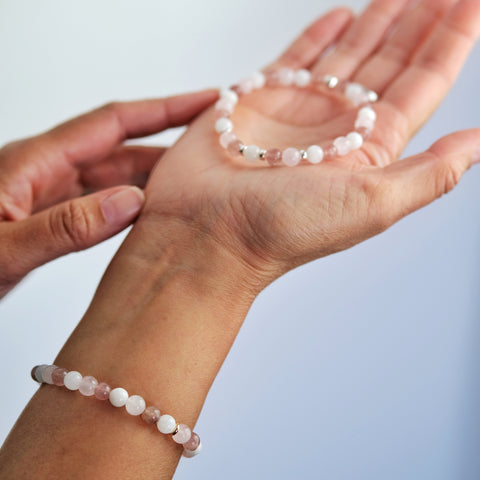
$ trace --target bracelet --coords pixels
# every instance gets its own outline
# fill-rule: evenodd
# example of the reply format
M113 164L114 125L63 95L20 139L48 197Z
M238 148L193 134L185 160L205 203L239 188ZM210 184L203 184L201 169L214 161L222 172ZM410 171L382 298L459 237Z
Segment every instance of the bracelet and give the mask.
M343 82L334 76L328 75L317 78L313 78L310 71L303 69L297 71L287 68L283 68L278 71L273 71L265 73L257 72L247 79L242 80L239 84L220 92L220 97L215 106L215 129L220 135L220 144L233 156L241 155L250 162L264 160L271 166L282 163L288 166L297 166L303 159L311 164L318 164L324 159L332 159L338 156L345 156L353 150L361 148L365 140L369 139L374 127L377 115L371 105L378 100L378 95L374 92L357 83ZM287 148L283 152L276 148L262 149L255 145L247 145L237 138L233 130L233 124L230 119L240 96L266 86L295 86L299 88L315 88L320 86L343 93L356 107L360 107L354 126L355 130L345 136L338 137L333 142L323 147L316 145L312 145L304 149Z
M177 423L171 415L161 415L160 410L154 406L147 406L145 401L140 395L130 395L124 388L111 388L106 382L99 383L93 376L83 376L77 371L72 371L52 365L39 365L34 367L31 372L32 379L41 384L42 383L59 386L63 386L72 391L78 390L83 396L94 396L99 400L104 401L108 399L113 406L118 407L125 406L126 411L131 415L136 416L140 415L144 422L150 425L155 424L161 433L171 435L174 441L183 446L183 456L190 458L195 456L201 452L202 446L199 436L186 425Z

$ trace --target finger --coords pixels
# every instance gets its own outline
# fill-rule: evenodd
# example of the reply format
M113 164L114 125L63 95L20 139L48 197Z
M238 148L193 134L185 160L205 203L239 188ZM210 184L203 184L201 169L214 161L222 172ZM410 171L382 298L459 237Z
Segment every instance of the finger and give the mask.
M161 99L155 99L132 102L114 102L65 123L40 136L39 140L49 159L57 157L60 161L66 161L74 165L84 165L103 159L110 154L118 144L129 138L137 138L157 133L171 127L182 126L190 121L218 98L218 93L215 89Z
M1 225L3 238L10 247L9 255L13 259L11 267L16 271L10 273L11 277L21 278L33 269L45 263L68 253L85 249L99 243L124 229L135 219L144 204L144 193L136 187L117 187L65 202L33 215L25 220L14 222L6 222Z
M349 78L359 67L363 62L379 45L400 16L407 7L411 0L373 0L363 13L357 18L347 30L339 41L336 47L327 55L319 60L313 68L313 74L332 74L344 79Z
M365 63L356 74L355 81L361 84L367 85L376 92L381 95L385 89L406 67L414 54L432 32L432 30L458 0L423 0L410 10L406 12L399 22L392 35L374 56Z
M329 46L341 35L351 22L354 16L350 9L340 8L330 12L318 19L305 30L282 54L276 61L271 64L268 68L275 69L282 67L299 68L308 68L322 53Z
M133 146L120 146L111 155L101 162L89 165L80 171L81 182L84 187L90 190L94 191L118 185L126 184L135 185L143 189L145 185L150 173L167 148L161 147Z
M460 0L437 27L423 47L416 54L411 64L385 92L383 100L392 105L406 117L411 135L421 127L437 107L448 92L458 75L480 32L480 2L476 0Z

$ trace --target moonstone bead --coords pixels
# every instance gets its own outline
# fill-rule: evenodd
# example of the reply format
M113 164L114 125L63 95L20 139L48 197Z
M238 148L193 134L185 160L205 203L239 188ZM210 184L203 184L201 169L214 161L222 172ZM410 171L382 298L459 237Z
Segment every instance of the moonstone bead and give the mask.
M226 149L231 142L237 139L235 133L231 132L226 132L222 134L221 134L219 138L219 141L222 147Z
M230 89L224 89L220 91L220 97L221 99L225 99L229 102L235 105L237 104L239 99L237 93L233 91Z
M116 407L123 407L126 403L129 397L128 392L124 389L119 387L112 389L109 395L109 399L111 404Z
M233 155L231 156L236 156L240 155L240 149L243 145L243 143L239 140L234 140L228 144L227 150L229 154Z
M233 123L227 118L221 118L217 120L215 124L215 128L218 133L222 133L229 132L233 130Z
M358 118L360 118L360 117L369 119L374 122L376 121L377 117L377 115L374 109L370 107L364 107L358 111Z
M190 428L187 425L183 424L179 424L177 430L177 431L172 437L175 442L179 444L183 444L189 441L191 437L192 433Z
M95 392L95 389L98 384L98 381L92 376L84 376L81 381L79 385L79 391L82 395L87 396L93 396Z
M324 160L333 160L338 154L337 148L336 148L334 144L330 144L325 147L324 148Z
M299 164L301 159L301 155L299 150L295 148L287 148L287 149L283 151L282 158L283 163L288 166L292 167L297 165Z
M193 431L189 440L183 444L184 449L188 450L193 451L197 448L200 443L200 438L197 433L194 432Z
M162 415L158 421L157 423L157 427L160 432L165 434L169 434L173 432L175 429L177 424L175 419L172 416L168 415Z
M128 399L125 406L127 412L131 415L136 416L140 415L144 412L146 405L145 401L141 396L137 395L133 395L128 398Z
M228 112L228 115L231 115L233 113L235 106L233 103L224 98L220 98L216 103L215 105L215 109L218 110Z
M295 77L295 71L289 68L283 68L279 70L278 75L278 79L280 84L285 86L289 86L293 84Z
M201 453L202 449L202 443L200 442L198 446L195 450L191 451L184 448L183 452L183 456L187 458L191 458Z
M96 398L103 401L109 399L110 391L111 393L111 388L107 383L103 382L100 382L95 388L95 389L94 393Z
M42 371L42 378L43 382L49 384L53 384L52 375L53 371L58 367L55 365L47 365Z
M306 150L308 163L309 162L313 164L317 164L319 163L323 160L324 156L324 153L323 149L319 146L315 145L312 145Z
M36 367L34 367L34 379L39 383L43 383L43 379L42 374L43 370L49 365L43 364Z
M352 150L356 150L362 147L363 143L363 137L357 132L352 132L347 135L348 142L349 140L351 147Z
M251 78L253 85L254 89L260 89L264 87L266 83L266 75L261 72L256 72L252 74Z
M247 94L251 92L253 90L254 86L253 81L249 78L247 78L240 81L238 86L241 93L242 94Z
M268 163L270 165L276 165L281 163L282 159L282 152L278 149L274 148L266 151L264 158Z
M142 418L145 423L150 424L156 424L160 418L161 414L159 409L157 407L153 406L148 406L142 414Z
M78 390L80 383L82 379L82 375L77 371L70 371L65 375L64 382L65 387L70 390L75 391L73 390Z
M68 370L64 368L56 368L52 373L52 380L54 385L59 386L64 386L64 381L65 377L68 372Z
M347 138L342 136L343 137L339 137L334 141L334 145L336 148L339 156L344 156L351 152L352 147L348 139Z
M245 148L243 155L248 161L253 162L259 160L260 149L258 146L254 145L250 145Z
M294 82L298 87L305 87L309 85L312 77L310 72L305 69L301 69L296 72L295 71Z

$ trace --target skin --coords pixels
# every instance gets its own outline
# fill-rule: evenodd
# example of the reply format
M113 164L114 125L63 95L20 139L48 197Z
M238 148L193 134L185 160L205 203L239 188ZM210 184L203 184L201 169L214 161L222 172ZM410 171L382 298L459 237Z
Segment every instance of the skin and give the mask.
M213 130L214 114L211 108L194 121L179 142L164 154L146 185L146 200L142 213L109 267L86 314L56 359L56 364L91 375L140 395L183 423L194 426L209 389L232 344L255 296L272 281L295 266L352 246L383 231L405 215L424 206L454 188L465 171L479 158L480 130L460 132L441 139L426 152L397 162L402 150L447 94L480 31L480 3L475 0L423 0L411 7L407 1L376 0L356 19L345 9L336 10L319 19L302 34L273 66L304 67L321 74L332 73L354 80L378 91L381 98L376 108L379 119L373 136L359 152L314 166L272 168L231 158L220 148ZM182 450L172 440L108 405L49 385L41 387L28 405L0 451L0 475L1 479L43 478L172 478ZM330 95L276 88L256 92L242 99L233 118L239 137L260 145L282 147L319 143L350 130L355 114L340 100ZM326 48L335 42L336 48L323 55Z

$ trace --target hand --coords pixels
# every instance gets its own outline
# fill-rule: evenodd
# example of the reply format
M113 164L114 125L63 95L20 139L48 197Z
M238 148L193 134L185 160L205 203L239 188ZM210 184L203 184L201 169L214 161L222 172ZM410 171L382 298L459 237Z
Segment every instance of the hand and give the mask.
M168 128L185 124L217 98L214 90L164 99L125 103L112 103L68 122L48 132L29 139L14 142L0 149L0 235L2 242L0 249L0 298L32 269L59 256L95 245L119 232L129 225L138 214L143 204L144 196L140 189L127 186L128 184L143 187L151 170L165 149L157 147L124 146L124 140L152 134ZM86 189L99 192L79 198Z

